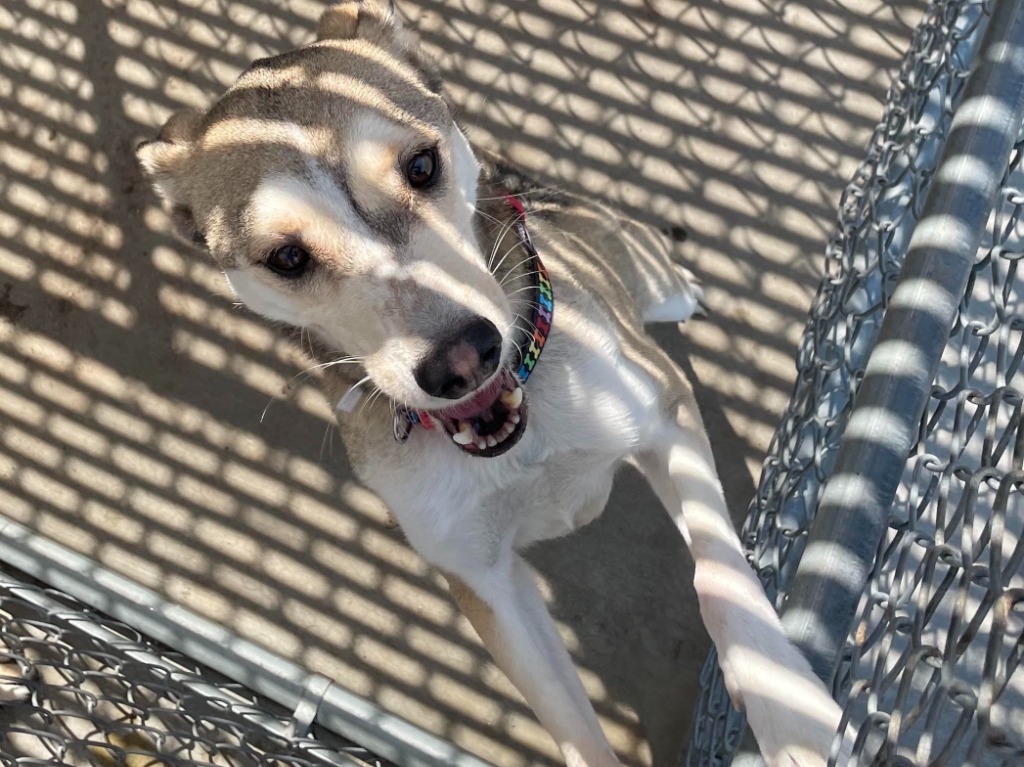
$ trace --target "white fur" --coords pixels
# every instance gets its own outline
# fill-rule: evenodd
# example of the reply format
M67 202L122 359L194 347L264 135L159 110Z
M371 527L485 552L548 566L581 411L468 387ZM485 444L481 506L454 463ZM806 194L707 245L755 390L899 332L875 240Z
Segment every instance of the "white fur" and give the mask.
M395 123L372 109L359 112L347 127L343 144L346 171L350 179L350 185L359 204L365 209L372 209L386 205L393 199L402 181L399 175L398 158L403 148L416 139L415 134L409 127Z
M332 257L346 257L355 251L369 263L388 263L386 248L377 240L367 226L356 216L351 202L321 165L311 158L302 177L285 174L275 174L264 179L253 194L249 207L253 231L259 238L274 234L288 235L300 232L306 244Z
M302 310L299 304L292 300L290 296L271 286L261 279L255 269L245 269L243 270L226 270L225 277L229 286L237 298L254 312L272 321L283 322L299 327L305 324Z
M253 230L272 247L279 237L301 232L304 241L312 245L323 244L335 251L352 246L354 237L350 228L339 226L340 221L356 222L350 203L318 164L310 159L308 176L303 178L282 174L272 175L264 179L253 194L249 207ZM302 327L310 323L308 307L287 291L281 289L280 281L261 266L253 265L245 268L226 270L225 275L232 290L241 302L257 313L269 319ZM363 230L363 239L369 239Z
M677 294L667 298L664 302L652 306L643 313L644 323L671 322L683 322L690 318L698 307L697 301L692 295L684 294Z
M467 221L471 220L476 208L477 200L477 187L480 168L467 139L460 129L453 126L452 137L452 147L455 160L453 172L456 179L461 203Z

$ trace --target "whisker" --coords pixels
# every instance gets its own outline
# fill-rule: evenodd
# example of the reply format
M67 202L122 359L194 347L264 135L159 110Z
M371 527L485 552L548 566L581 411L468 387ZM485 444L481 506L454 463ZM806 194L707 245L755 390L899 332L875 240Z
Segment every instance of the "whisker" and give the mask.
M342 409L341 405L355 392L360 400L364 397L363 393L358 391L362 385L370 380L370 375L367 376L353 384L349 387L338 401L334 405L335 410L343 410L349 413L358 400L350 405L346 404Z
M378 400L383 393L383 391L378 387L375 392L372 393L366 405L367 408L372 408L373 404Z
M495 216L481 209L477 209L475 212L484 218L500 226L504 223Z
M535 187L525 192L517 193L508 192L501 195L484 197L478 197L476 202L503 200L507 197L511 197L519 199L525 199L530 196L534 196L543 199L548 199L557 194L569 194L566 187L545 186L543 187Z
M524 278L542 274L541 270L532 270L518 276ZM531 284L522 289L531 288L536 288L536 285ZM499 288L503 288L506 281L502 281L499 285Z
M519 293L529 290L533 290L537 286L531 285L530 285L517 289L506 294L506 297L511 297Z
M365 413L372 401L376 399L383 392L378 385L374 384L374 388L368 396L364 397L362 404L360 405L356 415L358 417Z
M512 329L515 330L521 329L525 332L529 331L531 327L535 332L538 329L536 323L518 312L515 316L516 318L512 324ZM525 321L526 327L524 328L518 328L516 325L516 320L521 320Z
M316 369L319 365L315 365L301 371L289 378L283 388L285 392L290 392L293 382ZM268 401L260 416L259 423L263 423L267 413L271 406L279 398L275 396L271 396ZM299 346L302 347L302 335L305 329L300 328Z
M488 271L493 275L498 267L491 268L496 254L502 240L518 219L518 216L513 216L504 224L496 237L490 254L487 260Z
M303 335L305 335L307 346L309 350L310 356L314 358L316 357L312 344L311 336L307 328L303 327L304 328L300 328L300 346L301 348Z
M514 278L518 278L526 276L530 276L539 272L535 270L521 274L516 272L517 269L532 260L532 256L528 256L512 266L508 272L499 282L499 287L502 287L505 283Z
M517 241L513 246L509 248L503 256L501 260L491 271L492 275L496 273L501 267L508 255L514 250L518 247L522 245L522 241Z
M364 358L352 356L317 364L316 364L302 370L289 378L284 387L285 392L291 392L293 384L296 380L308 375L319 369L325 369L335 365L350 364L360 364ZM272 396L269 400L261 415L259 423L263 423L266 415L272 404L280 398Z
M515 322L512 328L514 332L522 331L526 336L530 337L539 330L535 322L521 315L517 315L523 320L523 324L521 326Z
M321 363L315 364L302 370L291 378L288 383L291 384L291 382L300 377L311 373L319 369L325 369L334 365L349 364L356 364L361 363L365 358L361 356L347 356Z
M337 427L337 423L329 423L325 430L324 436L322 439L318 461L322 466L324 458L325 447L329 455L329 457L333 457L333 439L334 433Z
M271 396L268 401L260 416L259 421L261 425L264 421L265 417L271 406L278 398Z

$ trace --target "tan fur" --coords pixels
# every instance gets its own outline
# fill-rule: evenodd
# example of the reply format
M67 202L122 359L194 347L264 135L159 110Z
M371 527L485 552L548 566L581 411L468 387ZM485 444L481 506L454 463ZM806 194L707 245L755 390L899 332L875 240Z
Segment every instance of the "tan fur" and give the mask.
M498 159L470 149L440 91L436 71L382 0L340 4L325 12L317 43L254 65L206 114L175 117L138 155L184 235L205 246L251 309L279 323L306 330L322 363L353 354L355 364L327 365L322 380L330 403L340 403L363 378L386 395L338 419L356 473L387 502L414 547L448 575L456 599L497 661L524 695L571 765L608 767L617 763L519 551L536 541L568 533L595 518L607 501L615 468L627 459L640 465L693 551L702 617L720 653L730 694L745 706L769 765L823 765L840 712L790 642L748 565L728 515L692 390L679 369L644 331L645 320L684 320L699 308L700 288L675 260L667 237L589 200L540 188ZM515 214L504 196L513 194L527 208L530 233L549 270L556 298L555 321L541 361L525 386L530 416L521 442L499 458L478 458L459 451L445 432L416 427L404 445L391 436L396 403L428 411L452 404L423 392L411 373L432 342L473 316L490 320L503 336L502 366L510 366L531 311L531 266L511 225ZM266 268L267 255L282 243L296 242L310 252L315 267L302 280L285 279ZM425 148L435 148L444 174L431 191L413 189L403 175L403 162Z
M359 20L360 2L348 2L339 4L325 11L321 18L318 33L318 39L349 39L355 37L359 26Z

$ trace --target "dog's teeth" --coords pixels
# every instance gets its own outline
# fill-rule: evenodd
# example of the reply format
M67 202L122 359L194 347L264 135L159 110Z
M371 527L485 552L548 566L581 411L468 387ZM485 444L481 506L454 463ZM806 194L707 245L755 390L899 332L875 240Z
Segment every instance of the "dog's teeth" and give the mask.
M509 421L514 425L519 424L521 419L518 413L512 412L509 417Z
M497 440L493 437L495 436L488 436L486 439L486 443L488 447L492 447L496 446L497 442Z
M487 447L487 441L483 438L477 438L475 444L478 449L483 450Z
M522 388L517 386L513 391L506 391L501 394L501 401L511 409L515 409L519 407L523 400L523 392Z
M460 445L468 445L474 441L474 434L471 425L466 421L461 421L459 425L459 431L452 436L453 441Z

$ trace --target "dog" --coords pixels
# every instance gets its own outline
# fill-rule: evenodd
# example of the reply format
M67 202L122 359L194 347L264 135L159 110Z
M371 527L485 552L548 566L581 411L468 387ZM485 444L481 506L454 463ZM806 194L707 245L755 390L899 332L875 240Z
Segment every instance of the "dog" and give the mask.
M692 551L700 615L717 648L729 695L742 708L769 765L824 765L840 720L840 709L789 640L747 561L729 516L692 389L682 372L643 329L648 322L684 322L702 307L702 290L692 274L673 260L672 238L585 198L540 187L500 158L471 146L446 99L439 71L386 0L340 3L325 10L315 41L295 51L256 61L211 108L174 114L154 140L139 145L138 159L166 207L176 232L213 256L240 302L269 321L309 336L355 474L387 503L414 549L445 575L456 603L573 767L618 765L521 552L533 543L569 533L596 518L607 503L616 467L630 461L643 472Z

